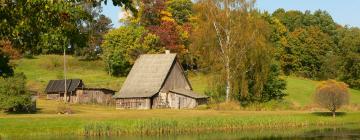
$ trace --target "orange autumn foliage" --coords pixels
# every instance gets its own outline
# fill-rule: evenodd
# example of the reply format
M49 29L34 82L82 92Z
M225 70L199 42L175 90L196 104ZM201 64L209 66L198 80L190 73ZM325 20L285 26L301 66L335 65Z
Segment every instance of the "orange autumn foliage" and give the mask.
M348 104L349 100L348 85L342 82L339 82L335 80L329 80L325 81L322 81L317 87L315 93L315 103L316 103L320 106L328 109L329 110L333 113L333 117L335 117L335 113L337 109L338 109L343 105Z
M11 59L19 59L21 56L20 52L12 47L12 45L10 41L6 40L0 40L0 47L1 51L9 55L10 55Z

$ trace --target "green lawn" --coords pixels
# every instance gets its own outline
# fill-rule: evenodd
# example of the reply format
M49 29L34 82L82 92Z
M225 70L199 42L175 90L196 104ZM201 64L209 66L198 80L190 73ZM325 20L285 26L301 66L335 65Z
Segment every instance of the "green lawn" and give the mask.
M28 81L27 83L29 88L36 91L43 92L45 88L48 81L54 79L58 79L63 77L63 57L56 55L40 55L42 56L37 56L32 59L23 59L15 61L16 67L15 72L23 72L27 77ZM67 56L67 78L78 78L83 80L88 87L99 87L110 88L118 91L121 87L121 85L125 79L125 77L115 77L109 76L105 70L104 62L100 60L94 61L81 61L71 56Z
M25 73L28 79L27 83L29 88L36 91L43 92L48 81L52 79L57 79L62 77L63 67L63 60L62 56L56 55L40 55L42 56L37 56L33 59L23 59L15 61L14 63L17 64L16 71ZM67 56L68 72L68 78L78 78L83 80L88 87L101 87L110 88L117 91L121 88L121 86L125 79L125 77L115 77L109 76L105 70L104 62L100 60L94 61L81 61L76 58L71 56ZM309 79L294 77L284 77L287 81L287 88L286 93L289 94L285 98L296 106L301 107L311 104L313 99L312 94L314 93L317 82ZM207 75L196 73L189 74L189 79L192 85L194 90L199 93L204 93L208 85L209 79ZM360 104L360 91L356 90L350 89L351 97L351 103L356 104Z
M56 114L56 110L60 103L50 100L45 100L41 99L37 101L39 110L36 114L10 114L0 113L0 137L26 136L57 135L129 135L145 135L152 134L156 135L173 134L194 133L212 131L224 131L256 129L287 129L326 127L334 127L355 124L360 124L360 112L350 112L340 115L335 119L330 116L323 113L315 113L304 111L236 111L210 110L212 109L204 110L177 110L165 109L143 110L117 110L113 107L109 107L96 105L82 105L74 104L70 105L75 114L66 115Z
M289 95L284 98L292 102L296 105L300 106L304 106L312 103L313 99L313 94L318 83L318 81L315 81L303 78L295 77L286 77L287 85L286 93ZM358 90L350 89L349 91L351 95L350 98L350 103L355 104L360 104L360 91Z

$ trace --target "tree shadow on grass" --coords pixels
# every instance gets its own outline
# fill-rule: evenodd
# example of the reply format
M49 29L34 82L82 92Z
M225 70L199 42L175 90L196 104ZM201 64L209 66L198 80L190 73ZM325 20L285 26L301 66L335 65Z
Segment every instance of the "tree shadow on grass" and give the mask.
M332 117L332 112L314 112L310 114L312 114L318 116L327 116ZM344 116L348 113L345 112L336 112L336 116Z
M9 114L36 114L41 113L42 108L41 110L41 108L36 108L36 111L4 111L4 113Z

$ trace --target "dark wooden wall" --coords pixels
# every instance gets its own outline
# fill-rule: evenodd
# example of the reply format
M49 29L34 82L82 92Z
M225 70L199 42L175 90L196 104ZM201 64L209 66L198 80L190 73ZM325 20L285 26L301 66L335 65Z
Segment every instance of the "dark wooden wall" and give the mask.
M125 99L119 98L117 99L116 100L116 109L151 109L150 106L151 108L150 98L127 98Z

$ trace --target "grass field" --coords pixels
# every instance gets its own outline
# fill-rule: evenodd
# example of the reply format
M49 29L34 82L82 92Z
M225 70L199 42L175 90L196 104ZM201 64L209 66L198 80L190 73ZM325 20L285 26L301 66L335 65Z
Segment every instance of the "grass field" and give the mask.
M63 77L63 60L62 56L54 55L40 55L42 56L37 56L33 59L23 59L15 61L16 67L16 71L25 73L28 79L27 83L29 88L36 91L43 92L48 81L52 79L58 79ZM76 58L71 56L67 56L68 71L67 78L78 78L83 80L88 87L101 87L110 88L117 91L121 88L121 86L125 79L125 77L113 77L108 75L105 70L104 62L100 60L94 61L81 61ZM303 107L312 103L312 95L318 82L307 79L295 77L284 77L287 81L287 88L286 93L289 95L284 98L289 101L293 104L298 107ZM191 73L189 79L195 91L199 93L204 93L208 85L209 80L206 75L202 74L195 74ZM351 103L356 104L360 104L360 91L351 89L350 91L351 95Z
M0 134L4 137L21 136L32 135L30 136L47 135L62 135L66 134L71 135L146 135L179 134L188 133L200 133L206 131L221 131L249 129L283 129L309 127L334 126L340 126L350 124L360 124L360 112L350 112L345 114L341 114L335 119L323 113L313 113L305 111L232 111L210 110L121 110L117 110L112 107L101 106L97 105L70 105L76 114L64 115L56 114L56 109L60 103L53 101L40 99L38 102L39 113L35 114L8 114L0 113Z

